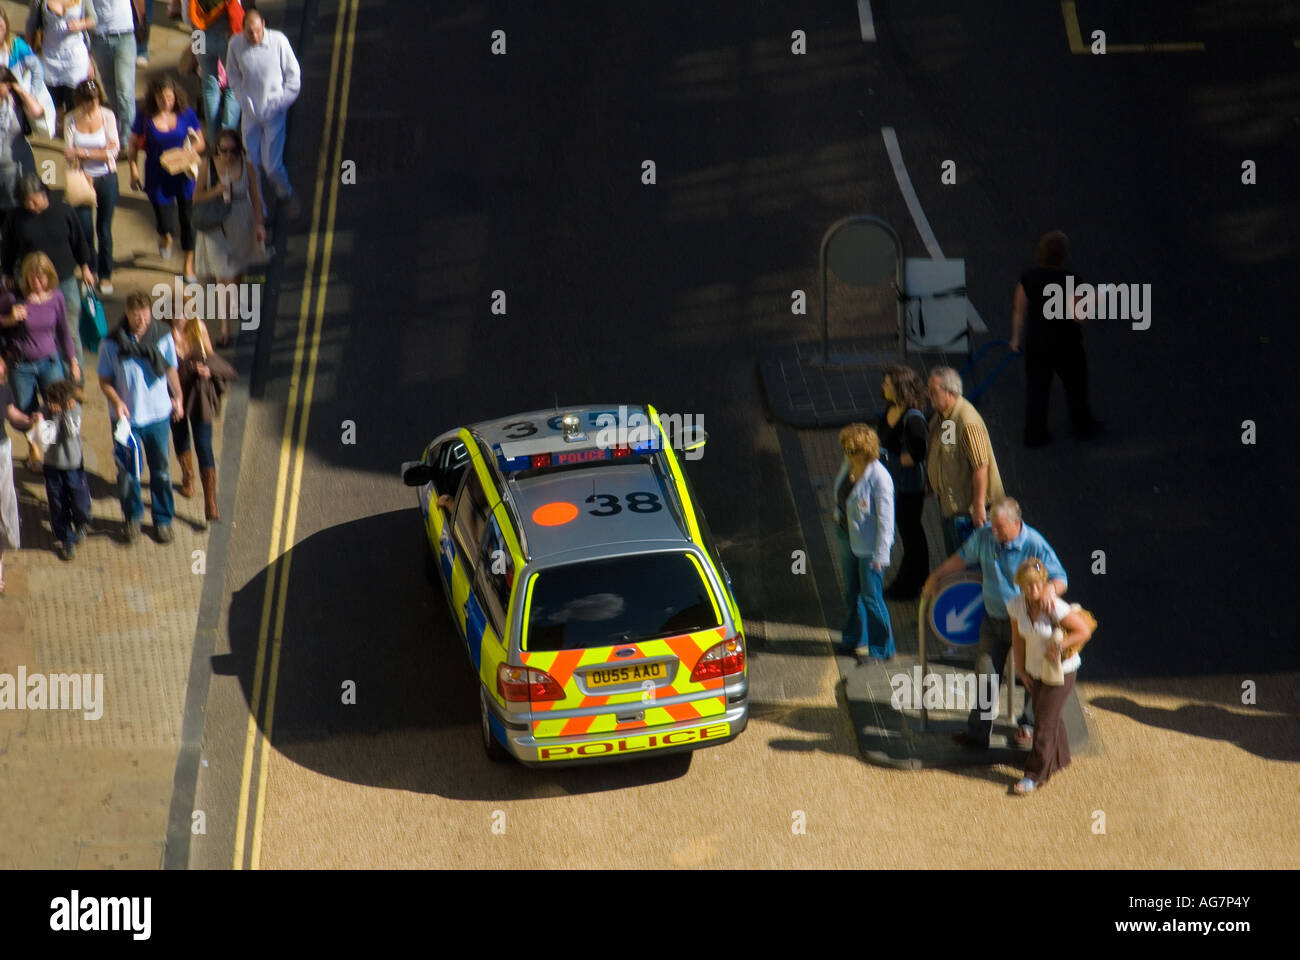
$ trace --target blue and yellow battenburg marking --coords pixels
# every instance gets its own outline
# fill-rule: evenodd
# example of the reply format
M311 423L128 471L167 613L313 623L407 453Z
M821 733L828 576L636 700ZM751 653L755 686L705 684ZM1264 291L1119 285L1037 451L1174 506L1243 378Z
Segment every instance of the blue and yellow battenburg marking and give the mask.
M436 544L439 563L450 590L453 614L465 638L466 647L482 683L499 704L504 706L505 700L496 690L497 667L506 661L508 651L509 621L504 625L505 637L498 637L471 588L467 564L460 557L461 551L452 534L452 523L444 515L443 511L431 505L427 518L427 530L431 543ZM499 528L515 572L523 569L524 559L517 537L491 477L479 454L476 441L468 429L461 429L457 435L470 453L470 469L475 470L488 501L489 513Z

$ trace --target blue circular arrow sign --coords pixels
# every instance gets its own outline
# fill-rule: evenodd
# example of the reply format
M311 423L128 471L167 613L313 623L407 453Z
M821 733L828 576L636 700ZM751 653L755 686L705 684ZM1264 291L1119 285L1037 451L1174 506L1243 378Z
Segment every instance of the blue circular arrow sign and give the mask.
M980 580L961 579L953 582L942 589L931 606L930 621L935 633L943 640L953 645L970 646L978 643L980 627L985 612L982 597L982 584Z

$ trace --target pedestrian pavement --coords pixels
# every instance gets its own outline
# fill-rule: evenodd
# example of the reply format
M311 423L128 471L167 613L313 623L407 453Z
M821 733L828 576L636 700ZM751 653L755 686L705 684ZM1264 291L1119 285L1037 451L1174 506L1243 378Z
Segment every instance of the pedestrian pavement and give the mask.
M201 489L191 500L176 495L175 541L165 546L153 540L147 507L144 536L128 547L116 492L108 410L95 373L96 357L87 352L83 442L93 501L92 529L71 562L60 561L53 549L42 477L23 467L27 443L10 428L16 460L14 474L20 508L22 549L4 554L7 593L0 601L0 672L103 674L102 717L87 720L80 710L0 710L0 868L160 868L199 606L205 576L223 573L206 567L209 534L197 528L203 517ZM152 214L143 194L129 189L129 169L125 161L117 167L122 194L114 219L115 294L103 299L110 328L123 314L126 295L172 281L182 264L178 243L172 260L164 262L158 254ZM150 46L150 67L137 69L137 97L158 72L173 70L189 34L166 18L166 1L156 3ZM59 192L65 183L60 143L32 137L37 165L53 159ZM21 31L27 13L24 4L2 3L15 32ZM223 424L214 429L214 451L221 466ZM172 484L179 484L180 470L173 453ZM233 483L233 471L222 470L221 484ZM197 93L197 80L185 78L191 93Z

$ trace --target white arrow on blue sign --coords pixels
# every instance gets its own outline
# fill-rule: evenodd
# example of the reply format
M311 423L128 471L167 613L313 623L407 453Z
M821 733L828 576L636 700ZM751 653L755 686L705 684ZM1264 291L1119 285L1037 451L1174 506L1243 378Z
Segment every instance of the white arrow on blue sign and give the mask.
M931 607L931 625L940 638L953 645L968 646L978 643L980 626L984 615L982 584L979 580L962 579L950 584L939 593Z

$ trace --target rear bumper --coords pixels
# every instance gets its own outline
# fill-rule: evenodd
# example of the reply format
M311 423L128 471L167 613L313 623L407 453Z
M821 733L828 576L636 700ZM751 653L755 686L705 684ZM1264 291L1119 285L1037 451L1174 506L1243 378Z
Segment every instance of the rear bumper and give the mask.
M558 767L641 758L685 752L732 741L746 728L748 716L748 700L746 696L737 703L727 703L727 710L722 714L664 726L570 737L537 739L529 730L506 728L505 748L520 764L539 767Z

